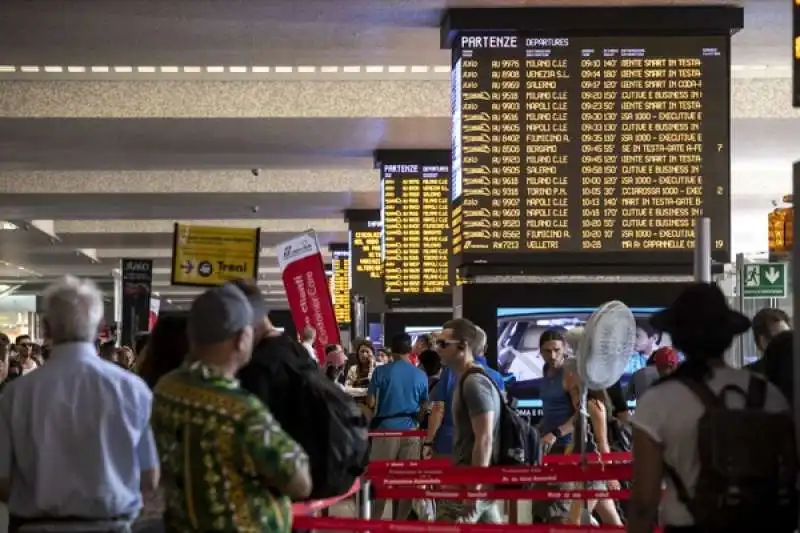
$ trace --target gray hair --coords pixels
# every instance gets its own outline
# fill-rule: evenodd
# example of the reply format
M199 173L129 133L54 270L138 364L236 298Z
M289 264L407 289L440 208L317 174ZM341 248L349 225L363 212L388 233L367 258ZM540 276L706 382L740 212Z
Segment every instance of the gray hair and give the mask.
M487 341L487 335L485 331L479 326L475 325L476 333L475 339L473 345L471 349L474 356L479 356L483 355L486 349Z
M310 342L314 340L316 333L315 329L314 328L310 326L305 326L302 332L302 338L304 342Z
M44 320L46 322L48 335L54 344L69 342L94 342L97 336L100 324L103 318L104 310L102 294L94 282L89 279L80 279L73 276L66 276L48 287L43 294Z

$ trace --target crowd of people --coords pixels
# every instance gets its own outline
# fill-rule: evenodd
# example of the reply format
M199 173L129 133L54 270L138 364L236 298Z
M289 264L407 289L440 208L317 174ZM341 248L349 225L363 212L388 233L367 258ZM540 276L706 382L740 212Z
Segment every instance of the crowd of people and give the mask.
M447 320L436 335L395 335L383 351L364 338L356 340L349 352L339 345L326 346L320 363L313 328L306 328L293 340L271 325L265 301L254 282L244 280L209 289L195 300L187 316L167 315L131 349L95 341L103 313L102 294L91 281L65 277L44 293L44 346L35 345L29 337L1 338L0 384L0 501L8 504L11 532L44 531L55 524L59 531L291 531L291 502L314 495L316 465L302 428L315 422L303 419L292 400L300 386L292 371L314 372L359 405L374 430L400 431L423 428L426 438L374 439L367 456L374 461L450 458L454 466L486 467L497 464L506 394L504 378L485 360L487 333L466 318ZM762 357L747 369L728 368L723 357L735 337L751 328L749 319L729 308L720 290L713 284L693 284L671 306L653 317L646 332L669 333L674 347L654 349L623 393L619 384L606 390L588 390L585 426L578 423L583 385L573 354L581 340L580 333L549 330L542 333L538 346L546 363L540 389L544 413L536 428L546 453L571 453L581 443L590 454L632 449L634 456L632 492L624 514L614 500L539 502L533 508L537 521L578 525L588 520L627 528L632 533L650 532L659 520L670 532L701 531L695 499L704 494L703 434L720 429L706 419L711 397L716 408L747 408L779 417L790 411L793 335L787 314L770 308L755 315L752 327ZM502 503L490 500L395 501L390 515L392 519L503 523ZM762 449L786 462L780 419L760 419L748 411L751 421L771 440ZM590 483L597 490L619 490L622 479ZM374 501L373 516L385 517L386 501ZM749 446L753 439L730 428L729 435ZM625 396L639 399L635 414L628 411ZM776 521L784 508L772 507ZM757 403L748 391L760 389Z

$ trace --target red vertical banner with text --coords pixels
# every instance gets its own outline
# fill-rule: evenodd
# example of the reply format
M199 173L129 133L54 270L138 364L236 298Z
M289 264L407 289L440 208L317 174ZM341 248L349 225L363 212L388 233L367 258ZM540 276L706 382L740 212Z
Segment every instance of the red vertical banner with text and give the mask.
M311 326L316 332L315 349L319 363L324 363L325 347L330 344L340 344L340 332L335 316L333 304L324 267L324 262L315 232L310 230L276 246L278 261L286 294L294 324L299 334L306 327Z

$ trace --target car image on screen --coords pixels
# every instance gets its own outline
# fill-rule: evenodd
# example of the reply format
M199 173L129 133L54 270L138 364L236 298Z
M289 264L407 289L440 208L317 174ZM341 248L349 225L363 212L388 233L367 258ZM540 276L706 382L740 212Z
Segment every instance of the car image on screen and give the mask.
M583 326L595 310L594 308L501 308L497 310L498 341L497 346L498 360L498 369L505 377L510 397L522 400L539 399L539 381L543 375L544 362L539 350L539 341L543 333L550 328L566 332L578 326ZM637 354L632 354L622 379L624 386L635 371L644 366L643 358ZM633 308L632 311L637 319L646 319L660 308ZM661 339L660 346L669 344L669 339Z

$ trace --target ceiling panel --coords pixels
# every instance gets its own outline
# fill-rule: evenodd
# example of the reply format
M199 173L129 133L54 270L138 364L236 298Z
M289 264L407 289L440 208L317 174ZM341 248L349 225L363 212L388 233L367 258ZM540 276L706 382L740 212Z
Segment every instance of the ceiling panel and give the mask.
M610 2L602 0L454 0L225 0L173 0L166 2L106 0L4 0L0 27L0 64L193 65L248 65L447 64L449 54L439 49L439 22L445 6L560 5L604 5ZM763 44L775 41L788 17L773 15L782 3L772 0L750 0L745 5L754 7L747 13L770 11L751 20L771 23L767 26L754 24L754 35L750 39ZM693 4L697 0L616 0L615 4ZM702 3L723 3L707 0Z
M375 192L356 192L344 191L337 193L223 194L209 193L161 194L105 194L101 193L64 195L30 194L0 195L0 210L6 218L31 219L37 218L67 220L94 219L157 219L176 220L209 219L244 219L343 218L343 212L348 209L376 209L380 207L378 174L376 174Z
M0 122L0 169L87 169L278 168L329 166L371 167L373 151L379 148L449 148L449 120L440 118L368 118L364 119L328 118L212 119L30 119L2 118Z

